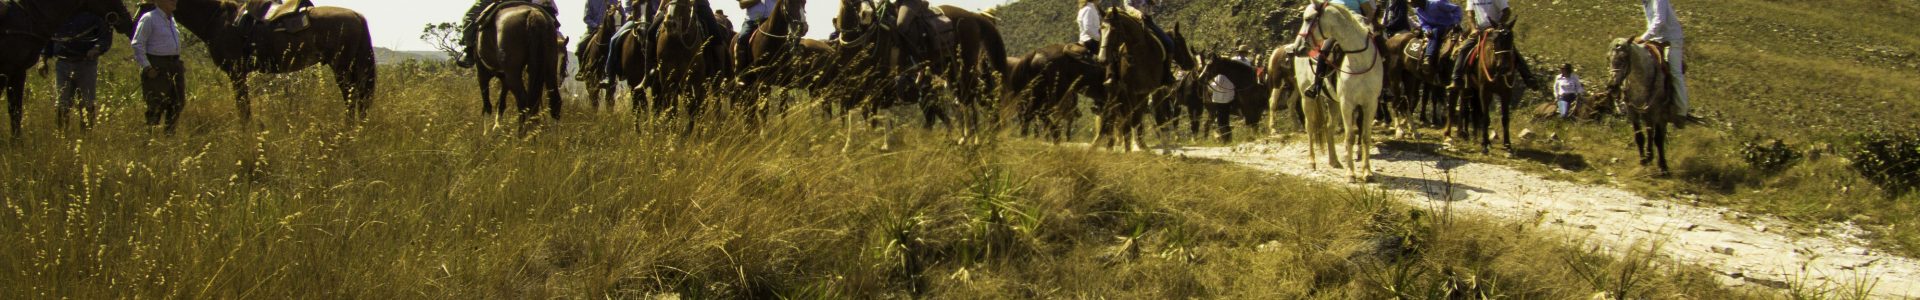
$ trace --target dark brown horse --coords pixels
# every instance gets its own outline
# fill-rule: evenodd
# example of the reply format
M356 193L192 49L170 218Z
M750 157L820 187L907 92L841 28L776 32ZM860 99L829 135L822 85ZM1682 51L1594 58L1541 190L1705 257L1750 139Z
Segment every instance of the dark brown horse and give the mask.
M1094 105L1101 119L1094 145L1110 149L1118 145L1128 152L1136 149L1143 115L1151 109L1150 96L1155 92L1174 83L1165 75L1175 64L1183 62L1186 67L1192 68L1191 57L1180 58L1188 54L1171 53L1170 48L1184 48L1164 46L1145 25L1141 18L1121 9L1108 9L1103 15L1103 21L1106 25L1102 37L1099 59L1107 71L1108 79L1104 82L1107 98Z
M1436 41L1428 40L1421 34L1408 32L1387 37L1383 54L1386 58L1386 79L1383 99L1396 132L1396 139L1408 134L1418 138L1416 121L1426 120L1432 123L1430 118L1424 118L1435 112L1451 111L1445 87L1450 73L1443 69L1453 65L1452 56L1448 54L1456 42L1455 38ZM1434 57L1435 62L1423 59L1426 43L1442 43L1441 54Z
M1203 59L1198 70L1190 73L1196 74L1197 100L1208 114L1215 132L1224 141L1232 141L1232 127L1229 122L1232 117L1240 117L1249 129L1257 128L1267 112L1270 89L1261 82L1253 66L1225 57L1214 55L1202 55ZM1228 84L1217 84L1217 80L1224 78ZM1198 124L1198 113L1189 113L1195 118Z
M523 133L528 121L540 111L541 100L544 95L551 117L558 120L561 113L561 99L558 92L562 76L561 62L564 58L564 43L557 33L559 21L542 6L526 2L505 2L476 24L480 26L475 49L477 58L476 71L482 98L484 113L494 112L487 95L492 78L500 78L505 88L516 100ZM505 96L500 98L499 112L504 116L506 109Z
M665 112L676 109L688 114L688 128L692 128L693 116L703 108L707 91L715 83L728 76L730 70L725 45L726 37L711 35L704 22L697 20L694 10L698 0L670 0L666 5L664 14L658 31L651 40L650 65L654 69L646 74L640 82L642 87L652 94L652 105L657 112ZM636 103L645 98L640 91L636 91ZM684 103L676 98L686 97Z
M11 124L10 131L14 138L21 137L25 93L28 70L40 61L40 52L53 35L53 31L65 24L77 13L88 12L101 16L117 31L126 34L131 34L133 21L121 0L20 0L0 5L11 5L5 14L0 14L0 46L0 64L0 91L5 92Z
M1491 129L1491 105L1498 105L1502 123L1499 135L1505 148L1512 150L1510 127L1512 106L1516 105L1526 88L1521 79L1520 61L1522 56L1517 50L1512 30L1515 18L1510 17L1498 27L1482 30L1484 35L1473 49L1465 49L1474 60L1468 66L1465 88L1460 106L1468 121L1467 129L1470 138L1480 138L1482 152L1490 152L1492 140L1488 133Z
M977 134L993 121L987 119L994 110L986 99L995 95L992 91L998 88L997 78L1007 73L1007 53L1002 35L996 26L997 19L988 14L974 12L948 5L933 7L923 0L910 0L897 3L892 10L894 19L891 27L882 27L878 30L899 39L889 51L897 55L896 63L908 65L904 70L922 69L952 86L957 101L955 115L958 119L954 127L960 132L960 143L977 142Z
M1679 119L1674 113L1675 102L1671 86L1671 75L1666 72L1667 63L1658 58L1654 50L1640 44L1632 43L1626 38L1614 40L1610 54L1610 78L1606 83L1607 94L1618 101L1617 107L1626 113L1633 127L1632 137L1641 159L1640 164L1644 166L1657 162L1660 175L1669 171L1666 156L1669 124Z
M324 6L314 7L305 12L309 26L303 30L292 31L266 30L262 33L250 32L236 22L244 4L252 7L267 0L249 0L245 3L229 0L179 0L175 20L183 27L206 42L213 61L228 75L236 96L236 106L243 124L251 121L248 76L256 72L275 74L296 72L320 63L331 67L334 79L346 103L349 122L365 119L376 87L377 73L373 48L366 20L357 12L344 8ZM256 46L248 48L249 40Z
M581 42L586 44L580 53L580 68L576 75L576 79L584 83L590 105L596 109L615 107L614 99L621 81L619 77L612 74L607 66L610 62L609 55L616 31L625 23L628 17L619 9L607 9L600 27L595 29Z
M770 76L779 84L791 87L811 88L816 87L819 71L826 66L836 49L825 41L801 38L805 34L804 17L796 7L805 7L805 0L778 0L768 18L750 31L745 44L735 45L734 66L740 70L739 79L744 83L751 85L760 83Z
M1049 136L1055 143L1070 138L1072 123L1079 113L1077 97L1082 96L1094 99L1105 98L1104 87L1100 84L1106 76L1104 67L1087 59L1089 50L1077 42L1044 46L1026 55L1010 58L1010 71L1005 78L1006 85L1001 90L1004 99L1016 103L1023 132L1035 126L1039 127L1038 131Z

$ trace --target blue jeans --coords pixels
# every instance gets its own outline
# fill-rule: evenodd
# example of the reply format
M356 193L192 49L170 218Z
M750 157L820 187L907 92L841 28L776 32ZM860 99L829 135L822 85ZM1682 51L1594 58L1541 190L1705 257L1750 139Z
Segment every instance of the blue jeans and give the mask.
M1571 108L1575 105L1578 97L1574 94L1557 95L1557 115L1563 118L1570 117L1569 113Z
M55 107L62 111L72 108L77 104L81 107L94 107L96 98L97 75L98 63L97 59L63 59L57 59L55 64L57 89L60 93Z

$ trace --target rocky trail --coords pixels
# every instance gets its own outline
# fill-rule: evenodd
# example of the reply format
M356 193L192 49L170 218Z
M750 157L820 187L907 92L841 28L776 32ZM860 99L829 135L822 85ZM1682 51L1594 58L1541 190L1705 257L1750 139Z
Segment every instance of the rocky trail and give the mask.
M1872 283L1875 298L1920 298L1920 261L1871 249L1853 235L1864 231L1844 225L1832 225L1808 235L1786 232L1786 222L1764 216L1750 216L1723 208L1694 206L1684 199L1651 199L1614 187L1553 180L1502 165L1478 163L1428 153L1374 147L1373 160L1376 177L1368 186L1391 191L1410 206L1436 208L1446 205L1455 212L1494 218L1502 222L1541 222L1541 227L1615 251L1657 243L1664 258L1714 269L1723 283L1731 285L1759 284L1780 289L1794 283L1833 286ZM1256 169L1339 185L1350 185L1345 171L1327 167L1323 155L1318 171L1310 167L1305 143L1261 142L1228 147L1197 147L1166 150L1171 155L1217 159L1243 164Z

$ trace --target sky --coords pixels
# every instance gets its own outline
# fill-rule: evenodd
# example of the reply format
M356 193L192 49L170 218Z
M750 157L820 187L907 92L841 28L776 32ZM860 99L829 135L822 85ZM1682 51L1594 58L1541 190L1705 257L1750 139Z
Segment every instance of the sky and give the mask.
M435 49L418 38L426 24L449 22L457 23L473 2L465 0L312 0L316 5L344 7L357 11L369 20L375 46L398 50L415 51L431 51ZM832 31L830 21L838 10L839 0L808 0L806 11L810 29L806 37L820 39L824 38ZM559 17L563 22L561 29L569 38L584 35L583 14L586 0L555 0L560 9ZM1009 0L935 0L934 4L955 6L973 10L984 10ZM745 21L744 13L733 0L714 0L712 7L725 11L736 27Z

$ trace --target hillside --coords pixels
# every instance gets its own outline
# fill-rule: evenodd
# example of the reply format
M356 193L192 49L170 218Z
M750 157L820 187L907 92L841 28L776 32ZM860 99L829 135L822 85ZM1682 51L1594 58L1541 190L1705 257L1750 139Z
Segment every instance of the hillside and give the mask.
M403 51L390 49L382 47L375 47L375 55L377 63L382 64L400 63L409 60L416 60L426 62L434 62L447 60L449 57L444 52L436 51Z

